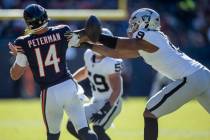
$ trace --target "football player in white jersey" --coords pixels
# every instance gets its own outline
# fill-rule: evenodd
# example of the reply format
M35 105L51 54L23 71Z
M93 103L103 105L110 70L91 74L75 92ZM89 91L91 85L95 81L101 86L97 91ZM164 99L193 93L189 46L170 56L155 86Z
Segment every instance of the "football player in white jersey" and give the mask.
M116 59L102 55L89 49L84 53L85 65L76 71L73 75L74 79L79 82L87 78L89 79L91 87L92 95L91 102L84 104L86 116L89 123L93 123L93 129L97 135L99 140L110 140L111 138L107 135L105 131L110 127L113 121L121 111L122 103L121 96L123 91L122 86L121 67L122 59ZM75 130L70 120L67 125L68 131L76 137L78 138ZM110 30L103 28L102 31L105 35L113 36Z
M168 85L161 90L149 99L146 106L143 116L145 121L144 134L144 140L157 140L158 136L158 118L159 118L176 110L186 103L195 98L203 107L210 114L210 71L204 66L198 62L194 60L185 54L179 51L179 49L175 47L164 33L160 31L160 18L159 14L155 11L151 9L147 8L142 8L133 12L129 20L128 34L129 38L117 37L112 37L101 34L97 37L99 42L104 45L93 43L96 41L86 35L82 35L79 33L73 33L74 39L79 39L79 43L92 40L92 45L88 47L102 54L114 57L134 57L142 56L146 63L150 65L156 70L169 78L174 81ZM113 49L115 53L110 53L109 48ZM127 55L122 53L128 51ZM95 24L93 30L96 29ZM78 37L80 36L80 40Z

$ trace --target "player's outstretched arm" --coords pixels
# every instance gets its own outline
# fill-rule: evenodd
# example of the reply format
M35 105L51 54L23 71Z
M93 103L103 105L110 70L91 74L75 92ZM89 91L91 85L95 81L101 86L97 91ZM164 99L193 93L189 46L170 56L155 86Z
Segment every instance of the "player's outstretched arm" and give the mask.
M112 49L121 50L143 50L151 53L157 51L158 49L156 46L142 39L133 39L118 37L101 34L101 30L102 26L100 20L95 16L90 16L87 21L86 23L85 30L85 35L84 33L81 37L80 35L80 39L85 38L83 41L86 39L90 39L85 41L88 41L96 42L98 41L108 47ZM80 43L82 42L81 40Z
M115 37L114 35L114 37L101 34L99 37L99 42L112 49L121 50L132 50L134 51L143 50L151 53L156 51L159 49L156 46L142 39L131 38L133 39L122 37Z
M88 71L86 66L84 66L80 68L73 74L73 78L77 81L79 82L85 80L88 76Z
M158 50L158 48L154 45L142 39L132 39L120 37L104 35L105 34L101 34L101 24L98 18L94 16L90 16L86 23L85 29L74 32L71 33L69 37L69 41L73 43L69 43L69 46L79 47L82 43L90 41L94 42L94 43L98 41L104 45L112 49L121 50L129 50L134 51L143 50L152 53ZM76 41L76 45L75 43Z
M127 50L114 50L102 45L102 44L85 43L84 42L83 44L82 42L81 47L84 47L92 49L92 50L101 54L105 56L116 58L128 59L129 58L135 58L139 57L139 53L137 51Z
M26 57L23 53L24 52L22 48L19 46L14 45L11 43L7 44L9 45L10 53L15 56L16 56L16 59L14 63L10 69L10 75L13 80L18 80L24 73L25 69L26 65L27 67L28 61Z
M129 50L114 50L102 45L94 44L92 48L93 51L100 52L98 53L105 55L103 56L107 56L115 58L123 58L121 59L135 58L139 57L139 53L137 51Z

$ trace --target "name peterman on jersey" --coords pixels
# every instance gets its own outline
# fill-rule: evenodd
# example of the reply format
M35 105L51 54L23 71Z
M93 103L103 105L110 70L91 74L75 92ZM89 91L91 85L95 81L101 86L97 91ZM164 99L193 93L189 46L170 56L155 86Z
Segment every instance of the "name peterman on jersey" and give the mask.
M67 68L65 63L66 57L65 58L66 51L68 47L68 41L66 37L64 35L66 32L71 31L70 27L67 25L61 25L57 26L54 26L48 27L48 31L42 34L29 34L18 38L14 41L14 45L21 46L23 50L25 55L27 56L27 60L33 73L34 78L37 83L43 88L49 87L66 80L71 78L72 77Z
M52 34L44 36L30 40L28 40L28 45L31 49L32 45L34 47L42 45L44 45L56 42L61 40L61 37L59 33L54 33L56 34Z

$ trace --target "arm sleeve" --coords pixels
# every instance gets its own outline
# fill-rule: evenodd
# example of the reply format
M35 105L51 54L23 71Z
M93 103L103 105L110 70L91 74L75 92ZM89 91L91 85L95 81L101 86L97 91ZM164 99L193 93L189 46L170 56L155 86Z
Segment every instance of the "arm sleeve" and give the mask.
M71 28L67 25L59 25L59 28L62 28L62 31L64 35L65 40L68 42L68 35L67 37L68 33L72 32Z
M13 44L17 46L20 46L23 50L23 52L17 52L20 53L26 54L26 51L24 47L25 45L23 37L21 37L23 36L19 37L15 40Z
M65 34L65 32L71 32L72 31L70 27L71 26L65 25L60 25L63 29Z
M79 43L79 39L80 41L79 36L79 35L75 33L72 32L71 28L67 25L61 25L59 26L63 26L63 28L64 38L65 38L69 48L72 47L78 47Z
M21 46L23 46L23 38L22 40L20 36L19 38L18 38L14 41L14 45Z

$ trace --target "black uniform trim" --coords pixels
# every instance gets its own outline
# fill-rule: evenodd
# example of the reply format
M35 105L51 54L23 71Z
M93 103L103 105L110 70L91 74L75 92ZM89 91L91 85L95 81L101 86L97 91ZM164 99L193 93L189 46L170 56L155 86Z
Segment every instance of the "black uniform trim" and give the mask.
M92 62L95 63L96 61L96 57L95 53L92 57Z
M159 103L156 104L156 105L149 109L147 109L151 112L155 110L159 107L171 96L182 87L184 86L187 80L187 79L188 78L184 77L182 82L176 87L169 92L170 93L165 94L163 98L161 99Z
M72 76L70 75L66 75L62 78L61 78L58 80L54 82L46 84L40 84L40 88L43 89L43 90L56 85L61 83L70 79L72 79Z

